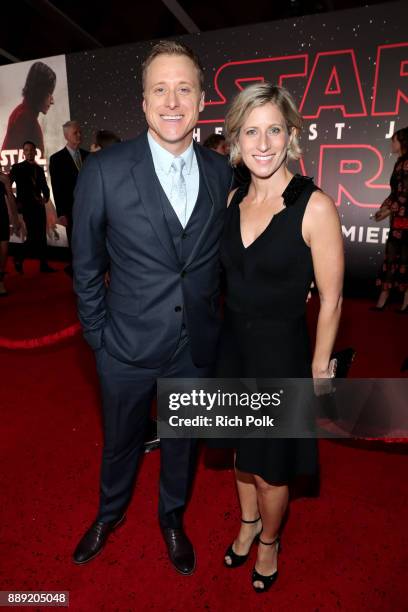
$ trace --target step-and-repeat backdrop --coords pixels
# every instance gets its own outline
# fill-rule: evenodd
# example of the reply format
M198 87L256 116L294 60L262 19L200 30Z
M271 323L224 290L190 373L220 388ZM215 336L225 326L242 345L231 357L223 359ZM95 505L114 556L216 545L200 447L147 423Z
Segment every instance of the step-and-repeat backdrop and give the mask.
M225 113L233 96L248 84L266 80L285 86L294 96L305 120L302 138L303 158L292 170L312 176L320 187L335 199L341 218L346 249L348 278L353 280L374 278L381 262L388 230L388 221L377 223L370 217L389 193L389 180L395 160L390 152L390 140L394 131L408 125L408 35L406 25L406 1L279 21L182 37L200 56L206 71L206 105L193 136L201 143L210 133L223 131ZM133 138L146 127L142 110L141 63L154 41L149 42L43 59L56 73L56 82L53 105L38 117L44 140L44 151L38 150L38 161L46 167L49 155L64 145L61 126L64 121L75 118L82 123L85 144L90 145L94 131L102 128L114 131L123 139ZM13 112L23 101L22 92L32 61L0 68L0 120L1 164L4 169L22 157L19 142L8 144L4 141ZM30 136L20 133L20 143Z

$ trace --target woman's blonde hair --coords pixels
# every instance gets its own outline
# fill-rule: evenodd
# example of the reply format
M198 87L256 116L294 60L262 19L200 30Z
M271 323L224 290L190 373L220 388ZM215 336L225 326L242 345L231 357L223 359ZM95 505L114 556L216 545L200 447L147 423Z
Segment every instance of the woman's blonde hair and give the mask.
M295 159L300 159L302 152L299 144L298 135L302 126L302 118L290 93L284 88L265 82L251 85L242 90L233 100L230 108L227 113L225 120L225 133L230 146L230 159L233 166L238 165L242 160L239 144L239 137L240 131L248 116L253 109L271 103L277 106L284 118L288 132L292 134L291 142L288 148L288 158Z

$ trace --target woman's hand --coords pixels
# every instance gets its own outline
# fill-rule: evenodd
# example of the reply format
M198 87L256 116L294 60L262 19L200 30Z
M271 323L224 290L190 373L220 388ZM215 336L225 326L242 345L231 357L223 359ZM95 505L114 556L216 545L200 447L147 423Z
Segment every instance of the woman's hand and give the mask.
M332 378L332 375L330 371L329 364L328 364L324 367L314 364L312 364L312 375L314 379L319 379Z
M325 395L331 393L333 390L332 380L335 376L337 365L337 359L331 359L327 367L321 366L317 364L313 363L312 366L312 371L315 394L318 396Z
M389 216L390 214L390 209L387 207L381 207L380 209L376 211L373 218L378 222L383 220Z
M328 367L321 367L312 362L312 372L313 378L333 378L336 376L337 364L337 360L338 359L334 358L329 361Z

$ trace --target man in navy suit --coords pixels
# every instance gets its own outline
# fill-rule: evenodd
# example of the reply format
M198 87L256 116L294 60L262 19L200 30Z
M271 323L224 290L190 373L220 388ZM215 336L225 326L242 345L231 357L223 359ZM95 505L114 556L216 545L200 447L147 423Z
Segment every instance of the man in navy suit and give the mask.
M118 144L89 157L79 177L74 208L73 253L74 287L78 297L79 313L85 336L95 353L102 394L104 433L99 512L96 519L80 541L74 553L75 563L85 563L101 551L111 531L121 522L130 499L138 462L143 449L144 436L158 377L209 377L214 360L220 325L218 250L231 180L231 171L225 158L193 142L193 129L204 106L203 71L196 54L180 42L164 41L154 46L143 67L144 109L149 129L135 140ZM191 574L195 567L194 549L183 529L183 515L194 471L196 442L189 439L161 439L159 521L171 562L181 574ZM107 289L103 279L109 266L111 283Z

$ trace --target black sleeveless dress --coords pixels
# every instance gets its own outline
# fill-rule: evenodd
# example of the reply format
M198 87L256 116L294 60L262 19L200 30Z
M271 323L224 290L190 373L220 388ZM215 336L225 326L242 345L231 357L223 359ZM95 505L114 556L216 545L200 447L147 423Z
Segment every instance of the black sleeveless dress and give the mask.
M294 175L282 196L286 207L274 216L264 232L246 249L242 242L240 227L240 203L248 191L248 185L238 188L229 205L220 249L221 261L225 278L225 316L217 365L217 376L225 378L273 378L286 377L311 378L311 356L306 321L306 299L313 277L313 269L311 253L302 236L302 222L306 206L311 195L317 188L310 178ZM236 465L239 470L256 474L271 483L285 483L300 474L313 474L318 471L317 442L313 439L241 439L233 441L237 451Z
M6 194L4 183L0 181L0 242L4 241L8 241L10 236L9 225L9 219L8 210L5 198Z

